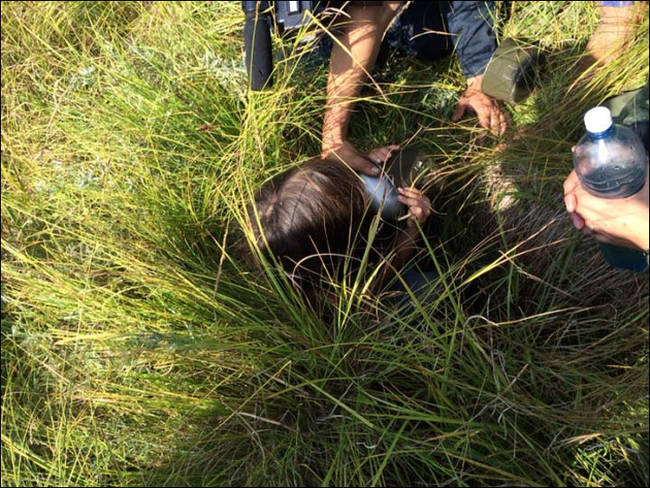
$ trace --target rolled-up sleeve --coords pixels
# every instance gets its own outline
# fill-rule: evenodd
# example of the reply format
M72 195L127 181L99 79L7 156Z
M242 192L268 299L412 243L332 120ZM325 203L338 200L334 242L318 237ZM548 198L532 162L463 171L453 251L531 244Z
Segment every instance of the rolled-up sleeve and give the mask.
M483 73L496 47L496 42L493 29L494 15L494 2L480 1L450 1L444 11L449 32L454 40L455 50L465 76L469 78Z

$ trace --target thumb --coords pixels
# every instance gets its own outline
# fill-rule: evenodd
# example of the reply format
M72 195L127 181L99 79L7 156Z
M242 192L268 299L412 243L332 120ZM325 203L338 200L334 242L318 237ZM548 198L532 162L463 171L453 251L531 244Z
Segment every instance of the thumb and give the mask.
M456 122L461 119L461 118L464 114L467 108L467 105L463 102L459 102L459 103L456 110L451 119L454 122Z

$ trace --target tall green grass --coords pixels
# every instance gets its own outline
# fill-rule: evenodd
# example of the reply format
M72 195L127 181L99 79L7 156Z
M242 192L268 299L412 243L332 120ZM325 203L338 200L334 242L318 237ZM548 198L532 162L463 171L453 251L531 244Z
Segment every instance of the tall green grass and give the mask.
M278 171L317 153L327 70L296 62L303 48L287 41L273 91L248 95L242 53L242 17L238 3L106 2L2 2L2 478L5 485L209 485L579 484L648 484L648 279L609 270L593 242L576 234L563 214L561 183L571 168L570 148L579 135L584 109L648 77L648 20L646 16L631 47L604 70L576 81L574 66L598 18L594 5L581 2L508 2L510 16L500 33L537 45L545 59L533 97L510 109L514 125L502 141L477 142L476 121L448 122L463 80L453 58L430 65L393 56L375 78L377 85L363 93L350 133L361 149L415 138L438 163L430 178L437 214L425 229L429 258L440 274L427 300L416 296L408 309L363 294L364 281L342 290L326 321L308 311L276 272L247 266L238 249L248 246L245 207L254 189Z

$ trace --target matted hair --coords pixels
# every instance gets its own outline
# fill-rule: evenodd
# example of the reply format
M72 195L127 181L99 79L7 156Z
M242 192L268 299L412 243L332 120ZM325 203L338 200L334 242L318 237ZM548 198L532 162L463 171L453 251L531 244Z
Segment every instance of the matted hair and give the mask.
M268 257L274 256L292 281L311 303L321 286L323 280L336 275L338 268L346 257L352 254L355 237L363 224L366 205L363 187L359 179L351 169L340 162L320 159L313 159L277 175L261 187L255 197L255 208L248 206L248 212L256 242L262 253Z

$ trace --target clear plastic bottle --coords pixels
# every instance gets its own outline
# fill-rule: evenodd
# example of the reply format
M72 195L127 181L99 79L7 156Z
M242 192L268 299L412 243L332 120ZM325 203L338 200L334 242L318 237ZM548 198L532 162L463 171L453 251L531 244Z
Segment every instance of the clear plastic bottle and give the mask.
M647 170L645 149L641 140L631 129L613 123L610 111L607 107L600 106L588 110L583 118L587 132L575 147L573 161L575 170L582 184L589 193L602 198L616 199L628 197L638 192L644 186ZM647 261L643 252L609 244L600 243L601 252L608 263L619 269L641 271L646 269Z

